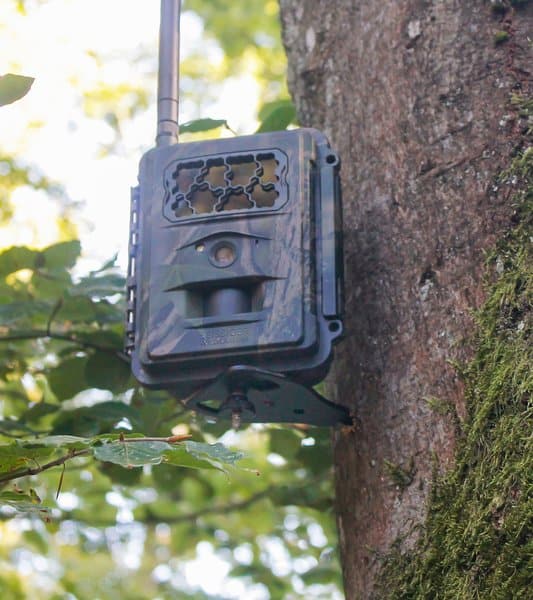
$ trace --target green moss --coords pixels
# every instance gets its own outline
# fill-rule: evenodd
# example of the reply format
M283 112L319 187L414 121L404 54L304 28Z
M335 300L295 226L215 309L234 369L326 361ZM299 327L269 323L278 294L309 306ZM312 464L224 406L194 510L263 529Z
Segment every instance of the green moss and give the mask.
M508 40L510 36L508 32L504 30L499 30L501 31L497 31L494 35L494 43L496 44L500 44Z
M465 383L468 414L457 448L455 465L451 471L435 479L428 507L428 516L419 540L411 551L403 552L398 542L384 560L377 597L381 599L525 599L530 597L533 511L533 446L531 432L533 409L531 394L533 386L533 346L532 342L533 260L531 245L533 237L533 147L519 152L508 171L502 175L502 183L515 186L513 227L499 243L488 258L487 301L476 316L477 328L474 341L477 352L471 363L462 369Z
M397 486L402 491L408 487L413 481L416 470L414 460L414 458L412 458L407 468L402 467L387 460L384 461L384 470L395 486Z

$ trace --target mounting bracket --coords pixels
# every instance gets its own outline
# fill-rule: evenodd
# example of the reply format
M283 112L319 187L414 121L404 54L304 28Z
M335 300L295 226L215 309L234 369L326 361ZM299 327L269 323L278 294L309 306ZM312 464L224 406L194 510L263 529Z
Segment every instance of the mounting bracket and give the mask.
M283 375L255 367L243 365L236 365L227 369L209 384L193 393L185 402L186 406L191 409L215 418L232 418L233 425L237 427L242 422L269 423L298 422L305 424L324 426L331 426L341 423L347 424L352 423L348 412L344 407L334 404L313 389L304 386Z

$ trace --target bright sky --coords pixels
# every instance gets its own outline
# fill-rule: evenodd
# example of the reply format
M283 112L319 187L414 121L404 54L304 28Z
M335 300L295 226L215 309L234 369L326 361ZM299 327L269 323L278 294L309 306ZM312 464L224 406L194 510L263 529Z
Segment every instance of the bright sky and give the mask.
M125 265L129 203L129 188L136 183L137 164L142 154L153 144L156 118L154 104L124 124L118 153L102 156L101 147L114 141L114 130L101 118L89 118L84 114L82 104L83 93L95 89L101 84L141 82L155 94L155 70L159 21L159 2L154 0L51 0L41 5L30 1L27 16L18 14L15 0L0 0L0 74L10 72L36 77L32 90L24 99L0 110L1 151L22 157L52 179L63 185L70 200L82 206L73 213L82 241L85 264L92 267L120 251L120 263ZM60 211L58 202L28 188L20 188L14 194L15 215L8 228L0 228L0 247L18 244L44 246L57 240L56 216ZM219 99L204 116L227 119L235 130L253 131L258 91L253 76L246 76L226 82L218 95ZM202 21L188 12L182 15L182 57L194 49L203 49L213 61L220 60L220 51L202 38ZM152 64L132 60L143 48L153 59ZM184 102L180 119L183 123L194 116ZM243 85L247 87L246 102L242 93Z

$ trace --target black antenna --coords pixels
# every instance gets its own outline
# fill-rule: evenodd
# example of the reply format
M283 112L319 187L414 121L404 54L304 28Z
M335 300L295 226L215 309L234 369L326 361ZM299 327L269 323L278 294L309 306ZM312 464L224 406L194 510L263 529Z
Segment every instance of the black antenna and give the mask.
M179 96L179 33L181 0L161 0L160 23L159 54L158 91L157 109L158 113L157 120L157 127L156 146L172 145L178 142L179 129L178 122Z

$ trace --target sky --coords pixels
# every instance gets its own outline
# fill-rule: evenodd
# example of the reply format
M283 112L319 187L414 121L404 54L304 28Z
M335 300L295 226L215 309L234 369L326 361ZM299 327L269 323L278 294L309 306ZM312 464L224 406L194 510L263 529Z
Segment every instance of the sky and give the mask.
M130 187L136 184L138 163L143 153L153 145L156 125L155 100L159 4L157 0L52 0L42 4L30 0L26 16L17 12L15 0L1 0L0 5L0 74L9 72L35 77L34 85L26 98L0 110L1 150L19 156L50 178L63 186L70 204L77 207L70 212L78 228L83 250L83 264L92 269L118 252L120 265L125 267L127 252L127 236ZM44 193L23 186L12 195L15 213L9 227L0 228L0 247L24 244L42 248L58 239L56 217L61 211L61 203ZM117 142L113 128L95 110L96 116L92 119L83 111L83 95L103 85L140 83L152 92L149 107L125 122ZM217 99L202 116L227 119L235 130L250 132L254 130L258 98L258 87L252 75L244 73L240 77L226 81L216 95ZM214 42L205 42L201 20L195 14L185 12L182 16L181 33L182 58L199 48L214 62L221 60L221 52ZM197 116L190 102L182 102L180 121L184 122ZM114 142L115 152L103 154L102 148ZM149 59L131 60L141 54ZM247 90L246 97L241 93L244 85Z

